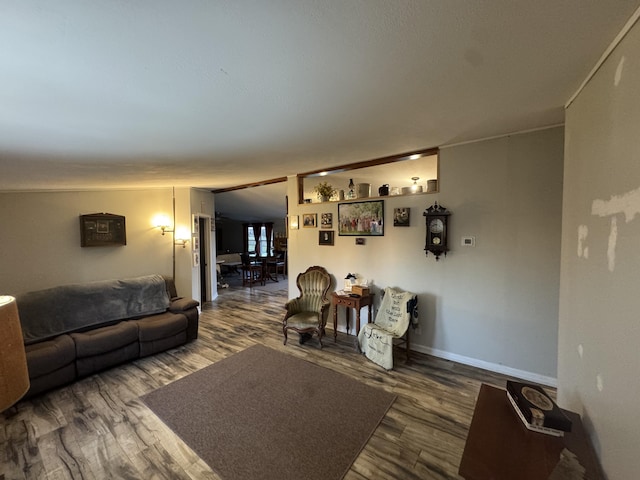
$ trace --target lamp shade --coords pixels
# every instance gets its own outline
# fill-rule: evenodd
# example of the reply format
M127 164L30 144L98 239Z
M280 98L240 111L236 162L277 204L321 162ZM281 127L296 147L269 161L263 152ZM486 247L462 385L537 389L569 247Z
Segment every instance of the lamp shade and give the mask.
M15 298L10 296L0 296L0 412L5 410L19 400L27 391L29 387L29 381L23 337Z

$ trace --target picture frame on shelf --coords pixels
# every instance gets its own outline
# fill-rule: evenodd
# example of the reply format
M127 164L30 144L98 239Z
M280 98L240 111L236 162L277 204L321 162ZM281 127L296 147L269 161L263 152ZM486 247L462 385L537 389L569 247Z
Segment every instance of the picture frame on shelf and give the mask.
M369 201L342 203L338 205L338 231L340 236L384 236L384 200L373 200Z

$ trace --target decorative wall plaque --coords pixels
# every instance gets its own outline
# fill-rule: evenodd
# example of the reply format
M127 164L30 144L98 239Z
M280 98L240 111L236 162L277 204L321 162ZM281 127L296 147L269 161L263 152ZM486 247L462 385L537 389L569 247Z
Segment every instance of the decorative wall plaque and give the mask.
M126 245L126 239L125 216L117 215L106 213L96 213L92 214L80 215L81 247L107 246L120 245Z

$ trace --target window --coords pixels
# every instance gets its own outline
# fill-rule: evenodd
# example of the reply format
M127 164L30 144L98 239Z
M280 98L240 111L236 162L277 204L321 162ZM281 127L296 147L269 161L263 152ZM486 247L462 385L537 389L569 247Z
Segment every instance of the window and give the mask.
M255 239L253 226L249 225L245 227L247 232L247 238L248 242L247 249L248 252L252 252L256 251L259 256L269 256L270 252L267 251L269 246L273 245L273 233L274 232L270 231L271 237L267 243L267 238L266 227L262 224L260 231L259 245L259 249L256 249L256 243Z

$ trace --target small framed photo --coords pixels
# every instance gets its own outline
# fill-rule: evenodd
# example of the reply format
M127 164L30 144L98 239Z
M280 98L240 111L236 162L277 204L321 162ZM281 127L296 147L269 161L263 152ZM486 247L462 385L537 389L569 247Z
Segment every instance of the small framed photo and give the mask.
M394 208L394 212L393 223L394 227L406 227L410 226L410 208Z
M316 228L317 226L317 213L310 213L308 214L303 214L303 227L306 228Z
M199 251L199 238L198 236L194 236L192 239L192 247L193 251Z
M198 267L200 264L200 257L199 252L194 252L192 253L193 259L193 267Z
M355 244L358 245L365 245L365 238L359 237L355 239Z
M299 229L299 216L297 215L291 215L289 218L289 227L291 230L295 230Z
M321 228L324 229L331 229L333 226L333 214L331 213L322 213L321 216Z
M199 234L199 216L197 215L192 215L192 233L195 234Z
M333 246L334 244L334 232L335 231L332 230L328 231L320 231L319 234L319 245L324 245Z

